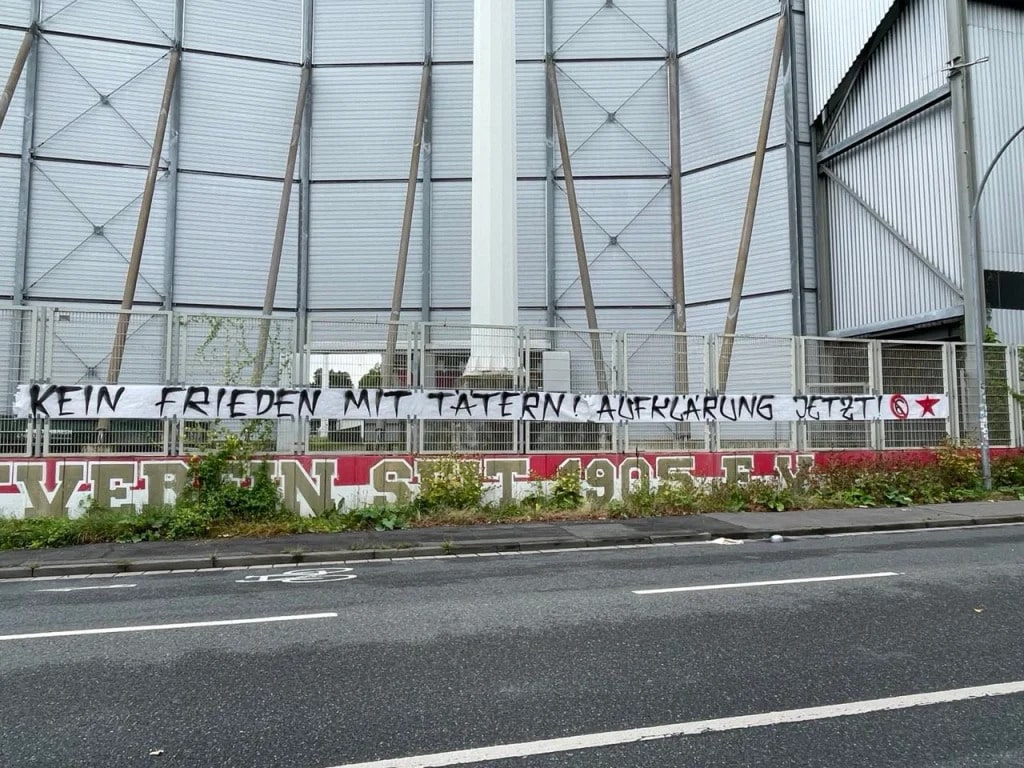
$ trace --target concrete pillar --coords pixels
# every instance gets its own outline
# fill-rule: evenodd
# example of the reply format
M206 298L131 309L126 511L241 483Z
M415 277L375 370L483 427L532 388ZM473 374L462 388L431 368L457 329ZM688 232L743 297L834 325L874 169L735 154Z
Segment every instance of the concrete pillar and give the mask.
M473 128L472 159L471 321L474 326L514 326L517 322L516 187L515 0L474 0ZM519 368L515 332L476 327L471 333L471 354L466 375L514 373Z

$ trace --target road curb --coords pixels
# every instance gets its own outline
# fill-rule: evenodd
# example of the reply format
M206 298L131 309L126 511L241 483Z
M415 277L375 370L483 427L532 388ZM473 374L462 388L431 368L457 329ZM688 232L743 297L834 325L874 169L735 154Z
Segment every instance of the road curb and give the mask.
M0 568L0 581L13 579L73 576L108 575L130 572L160 571L167 573L225 568L263 567L373 560L392 560L455 555L527 552L568 549L699 542L722 538L749 541L770 539L774 534L786 537L818 536L833 534L884 532L1024 523L1024 515L1004 515L989 517L964 517L953 520L917 520L902 522L895 521L865 525L850 524L749 529L740 529L726 533L697 531L643 535L634 534L614 536L527 538L461 542L454 540L440 544L415 545L396 548L385 546L346 550L319 550L272 554L211 555L175 558L168 557L110 562L28 564Z

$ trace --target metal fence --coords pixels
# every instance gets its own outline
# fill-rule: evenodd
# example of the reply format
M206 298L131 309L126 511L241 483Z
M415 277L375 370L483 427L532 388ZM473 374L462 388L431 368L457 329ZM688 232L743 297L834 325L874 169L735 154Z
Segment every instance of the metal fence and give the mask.
M107 384L119 311L34 307L0 309L0 451L5 456L118 454L127 455L178 455L206 450L226 431L248 431L268 452L317 454L593 452L872 449L936 446L948 438L976 443L977 405L972 350L963 344L736 335L732 344L726 391L735 394L855 395L944 392L951 398L949 419L896 422L822 422L641 424L316 420L307 423L126 420L23 420L12 416L15 386L22 383ZM132 311L118 383L352 387L495 388L556 392L652 394L720 394L722 335L598 331L568 328L485 327L439 323L385 323L318 314L301 325L291 316L264 319L257 315ZM985 350L991 442L995 446L1024 446L1019 392L1024 362L1019 348L990 345ZM472 373L491 368L495 358L515 373L493 380Z

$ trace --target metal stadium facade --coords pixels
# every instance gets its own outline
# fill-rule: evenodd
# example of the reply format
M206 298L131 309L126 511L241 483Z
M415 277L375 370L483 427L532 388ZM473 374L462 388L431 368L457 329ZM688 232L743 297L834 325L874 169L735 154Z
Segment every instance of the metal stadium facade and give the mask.
M756 424L680 430L639 424L612 434L519 428L500 448L664 449L886 447L921 445L964 433L978 417L967 347L988 325L1003 343L1024 343L1024 247L1020 222L1024 97L1015 80L1024 61L1024 13L1014 1L896 0L833 4L817 0L296 0L0 0L0 72L7 74L0 124L0 354L5 402L22 382L308 384L454 386L469 372L498 373L503 387L578 392L822 392L834 395L942 391L953 397L945 424L821 428ZM378 443L390 450L445 450L453 441L429 425ZM163 435L125 438L121 452L178 451L191 441ZM1007 405L992 421L996 442L1018 442L1020 415ZM64 429L28 437L28 452L54 453ZM1019 377L1016 347L995 350L1012 381ZM324 444L342 450L341 426L320 426ZM278 447L309 449L311 437L279 438ZM65 453L84 451L89 440L70 435ZM9 430L20 452L23 423Z

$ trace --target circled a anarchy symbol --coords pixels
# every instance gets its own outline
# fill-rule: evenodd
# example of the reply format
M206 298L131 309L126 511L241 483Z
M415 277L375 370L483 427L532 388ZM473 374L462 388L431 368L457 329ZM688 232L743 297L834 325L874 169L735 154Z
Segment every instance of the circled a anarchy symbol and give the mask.
M894 416L900 420L904 420L909 417L910 409L907 399L902 394L893 394L890 399L890 408Z

